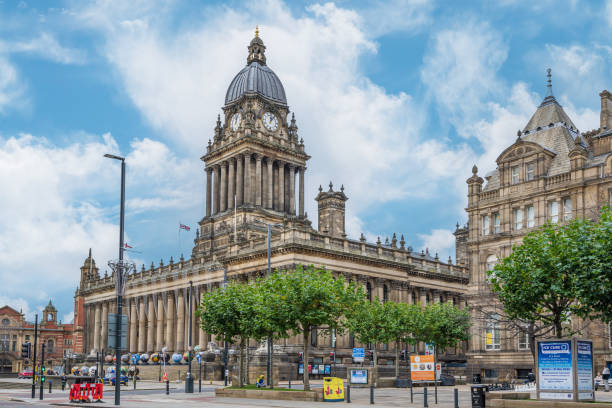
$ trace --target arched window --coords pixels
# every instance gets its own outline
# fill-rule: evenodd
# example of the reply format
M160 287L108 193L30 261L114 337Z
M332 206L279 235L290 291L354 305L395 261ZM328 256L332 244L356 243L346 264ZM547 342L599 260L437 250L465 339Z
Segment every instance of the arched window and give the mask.
M47 352L49 353L53 353L54 351L54 344L53 340L49 339L47 342Z

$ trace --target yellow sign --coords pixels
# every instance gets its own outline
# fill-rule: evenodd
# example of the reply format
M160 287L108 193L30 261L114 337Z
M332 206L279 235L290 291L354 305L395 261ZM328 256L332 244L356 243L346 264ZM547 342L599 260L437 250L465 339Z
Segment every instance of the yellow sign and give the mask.
M344 383L343 379L335 377L324 377L324 392L323 396L325 401L344 401Z
M486 345L492 345L493 343L493 333L486 333Z

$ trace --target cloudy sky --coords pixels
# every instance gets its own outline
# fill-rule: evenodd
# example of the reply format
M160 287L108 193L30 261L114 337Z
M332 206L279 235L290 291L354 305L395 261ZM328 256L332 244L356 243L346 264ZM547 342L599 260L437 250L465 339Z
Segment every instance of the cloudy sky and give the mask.
M347 216L348 234L355 239L363 231L370 241L401 233L415 250L426 248L444 258L454 254L453 235L456 222L465 223L466 185L473 164L478 164L481 174L494 168L497 155L514 140L517 129L523 127L545 93L545 69L552 67L554 93L582 132L599 126L599 91L612 88L612 0L602 2L571 0L503 0L472 2L415 0L314 2L242 1L35 1L0 0L0 304L9 304L33 317L52 298L65 322L72 320L73 297L81 266L90 247L103 274L108 260L117 257L119 177L119 163L102 158L107 151L127 156L126 240L136 251L129 256L140 265L190 254L196 224L204 212L204 171L200 158L212 133L229 82L246 63L247 47L257 23L267 48L268 64L281 79L308 153L312 155L306 180L307 211L316 222L315 195L318 185L343 184L349 198ZM192 226L191 233L178 233L179 222Z

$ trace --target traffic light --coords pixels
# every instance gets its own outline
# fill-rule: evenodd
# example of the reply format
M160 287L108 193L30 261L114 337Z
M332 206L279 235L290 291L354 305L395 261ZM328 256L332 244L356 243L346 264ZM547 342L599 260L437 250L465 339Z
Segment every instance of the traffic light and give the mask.
M44 383L46 379L46 372L45 374L46 369L44 365L42 366L41 367L41 383Z
M329 354L330 360L330 362L334 363L335 361L335 352L330 352Z
M303 361L303 352L298 352L298 359L301 364Z
M401 361L406 361L406 350L402 350L401 353Z
M31 343L27 342L25 343L23 343L21 349L21 357L25 359L30 359L31 351Z

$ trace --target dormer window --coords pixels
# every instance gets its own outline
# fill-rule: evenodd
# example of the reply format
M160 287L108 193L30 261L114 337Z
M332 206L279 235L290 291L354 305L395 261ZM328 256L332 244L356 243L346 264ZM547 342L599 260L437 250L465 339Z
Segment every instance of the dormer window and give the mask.
M515 166L511 168L511 184L518 184L519 182L519 167L517 166Z
M534 163L528 163L526 167L526 181L530 181L534 179L534 173L535 167Z

